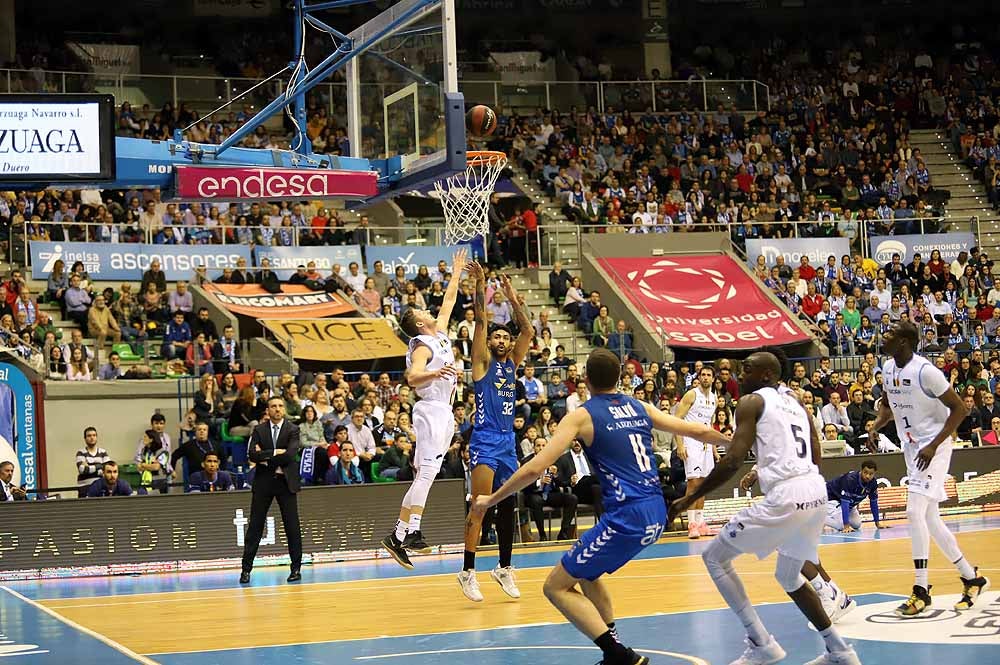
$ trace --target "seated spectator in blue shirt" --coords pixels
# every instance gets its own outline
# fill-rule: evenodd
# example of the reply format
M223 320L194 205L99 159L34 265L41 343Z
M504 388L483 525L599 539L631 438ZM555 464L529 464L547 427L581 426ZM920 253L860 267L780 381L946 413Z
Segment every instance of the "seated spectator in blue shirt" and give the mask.
M131 496L133 492L131 487L126 481L119 479L119 472L118 465L113 461L106 461L103 466L101 476L90 485L85 495L90 498L113 496Z
M188 346L191 344L193 339L190 327L185 320L185 315L183 311L178 310L173 313L173 320L167 324L162 349L162 357L167 360L179 359L185 359Z
M359 467L352 462L355 456L354 445L350 442L345 442L341 444L338 458L331 466L326 475L326 483L329 485L343 485L364 484L364 477Z
M230 491L235 489L235 485L231 475L227 471L219 471L220 459L218 453L211 451L205 454L202 464L202 471L191 473L186 492L205 492Z
M619 320L616 327L616 331L611 334L608 339L607 349L614 353L623 361L632 356L633 350L633 341L632 334L627 331L626 325L623 320Z
M586 333L591 333L593 322L599 315L601 306L600 294L597 290L590 293L589 299L581 304L579 316L577 322L578 326Z
M569 395L569 390L559 370L550 367L549 372L550 382L546 385L547 401L551 408L557 420L562 418L566 412L566 400Z
M867 460L862 463L861 471L851 471L827 482L828 497L826 526L835 530L847 533L861 529L861 516L857 508L864 499L868 497L876 528L881 529L878 501L878 486L875 478L877 466L874 461Z
M453 407L453 412L456 425L456 433L460 434L464 434L470 430L472 426L472 424L467 415L467 411L465 403L456 402Z

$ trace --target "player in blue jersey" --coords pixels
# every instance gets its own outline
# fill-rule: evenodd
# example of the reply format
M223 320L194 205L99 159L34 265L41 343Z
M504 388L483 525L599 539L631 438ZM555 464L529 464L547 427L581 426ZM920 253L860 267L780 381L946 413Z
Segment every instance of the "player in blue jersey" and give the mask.
M502 326L489 327L486 319L485 274L479 263L471 262L467 268L476 283L474 309L476 323L472 343L472 372L474 383L475 409L470 443L471 489L473 496L487 494L509 478L518 468L513 422L516 393L516 369L524 360L530 347L534 332L531 323L508 277L501 276L501 289L512 307L519 337L512 343L511 331ZM498 565L491 571L491 576L509 597L520 598L511 562L515 524L516 496L498 505L495 523L499 555ZM457 576L463 592L471 601L480 602L483 598L475 572L475 553L480 539L483 515L470 512L465 525L465 551L463 569Z
M880 515L878 505L878 486L876 478L877 465L872 459L862 462L861 471L851 471L827 482L828 501L825 527L848 533L861 529L861 517L857 507L867 498L869 502L876 529L889 528L880 524Z
M615 572L646 547L657 541L665 526L667 513L660 486L652 444L651 429L656 428L715 445L728 445L729 438L704 424L684 421L617 391L620 369L620 359L607 349L596 349L588 356L585 380L592 395L582 406L565 417L546 446L491 495L477 497L472 512L481 516L489 507L511 499L520 490L537 480L578 439L583 442L588 460L601 482L605 512L593 528L585 532L550 573L543 587L544 594L557 609L603 651L603 665L644 665L650 661L618 641L610 595L600 576Z

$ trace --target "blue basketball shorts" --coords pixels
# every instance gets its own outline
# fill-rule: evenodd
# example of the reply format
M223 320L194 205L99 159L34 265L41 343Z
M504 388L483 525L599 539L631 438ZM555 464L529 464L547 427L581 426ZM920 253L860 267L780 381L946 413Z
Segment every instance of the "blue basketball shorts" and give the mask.
M494 471L493 492L510 478L519 467L516 454L515 434L511 432L499 432L474 429L469 445L470 459L470 465L473 469L477 466L486 465Z
M612 574L635 557L644 549L658 540L664 528L667 515L666 505L662 497L655 496L625 504L604 513L596 525L584 533L576 543L562 556L561 565L574 578L593 581L605 574Z

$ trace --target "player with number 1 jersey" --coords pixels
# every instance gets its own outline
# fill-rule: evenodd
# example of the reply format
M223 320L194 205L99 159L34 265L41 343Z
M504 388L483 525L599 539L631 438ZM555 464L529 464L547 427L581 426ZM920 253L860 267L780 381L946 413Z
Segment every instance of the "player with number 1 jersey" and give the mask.
M595 526L589 530L566 552L545 583L544 592L553 604L604 652L603 665L643 665L650 661L619 642L609 595L601 577L616 571L659 538L665 526L666 511L652 448L652 427L715 445L727 445L730 439L705 424L687 422L616 391L620 369L618 357L606 349L596 349L588 357L585 378L592 396L582 406L563 419L548 444L490 496L479 496L472 512L480 515L489 507L508 500L536 479L580 438L591 467L600 478L605 511ZM586 599L579 599L578 585Z

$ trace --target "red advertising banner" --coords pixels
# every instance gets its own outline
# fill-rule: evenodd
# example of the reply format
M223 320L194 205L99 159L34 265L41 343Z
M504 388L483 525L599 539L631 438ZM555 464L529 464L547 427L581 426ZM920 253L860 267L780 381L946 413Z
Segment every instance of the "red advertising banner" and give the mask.
M789 313L773 303L762 290L763 286L757 283L729 256L719 255L676 256L669 259L641 257L598 259L599 264L654 327L663 329L667 345L704 348L749 349L808 341L809 337L796 326Z
M377 173L373 171L354 171L319 169L302 169L259 167L183 166L176 166L176 196L180 199L217 199L225 201L294 198L339 198L360 199L374 196L377 192Z
M322 318L347 313L357 313L357 309L338 294L313 291L302 285L283 285L281 293L273 294L258 285L231 285L206 283L202 288L231 312L256 318L282 319Z

